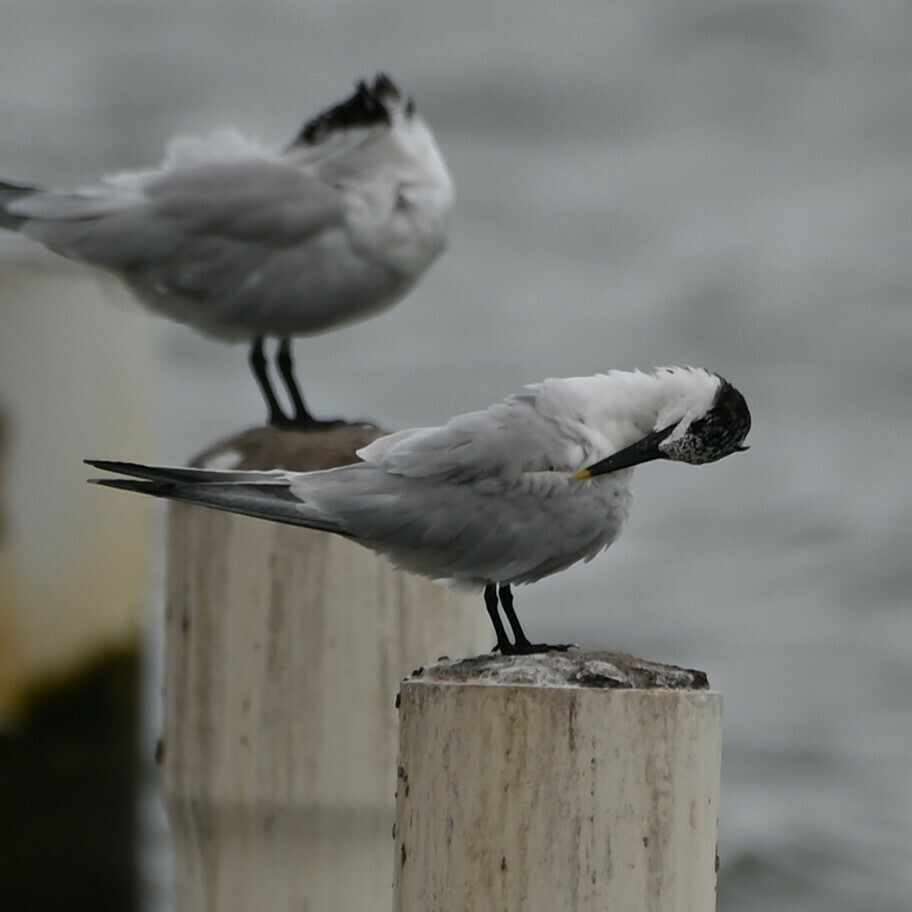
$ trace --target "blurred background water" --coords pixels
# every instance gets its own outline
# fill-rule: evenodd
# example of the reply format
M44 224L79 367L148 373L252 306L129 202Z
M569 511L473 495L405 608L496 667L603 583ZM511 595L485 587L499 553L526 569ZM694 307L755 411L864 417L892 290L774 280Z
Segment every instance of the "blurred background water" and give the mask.
M681 0L674 2L369 3L364 0L262 0L255 4L186 0L5 0L0 45L0 175L67 187L122 167L154 164L171 134L233 125L280 143L291 138L305 118L345 94L356 77L386 68L416 99L454 171L458 200L450 249L406 301L377 320L296 344L304 390L319 413L371 417L392 428L433 423L492 402L529 381L609 369L687 363L716 369L744 391L754 414L750 453L701 471L656 463L636 472L636 507L626 535L601 559L518 593L525 626L535 637L617 648L707 670L726 700L719 906L721 911L906 912L912 907L912 487L908 465L912 270L912 5L898 0ZM179 462L220 436L261 421L263 410L240 348L221 347L186 329L111 306L147 337L152 367L143 435L122 451L83 455ZM167 841L150 768L144 802L143 878L147 911L168 909ZM40 387L65 383L50 363L40 377L0 389L8 412L27 412ZM49 338L80 318L63 297L44 303ZM150 647L147 735L154 742L157 652ZM14 325L17 298L0 301L0 335ZM48 471L83 475L47 454Z

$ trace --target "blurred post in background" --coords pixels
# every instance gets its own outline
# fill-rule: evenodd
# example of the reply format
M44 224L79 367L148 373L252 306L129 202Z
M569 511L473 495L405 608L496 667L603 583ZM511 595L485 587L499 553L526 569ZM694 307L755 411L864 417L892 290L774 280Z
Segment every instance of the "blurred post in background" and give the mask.
M127 297L114 283L48 254L15 244L3 250L0 262L0 407L3 412L0 570L0 906L44 912L88 907L98 912L127 912L136 905L136 735L138 724L139 650L146 598L149 539L143 504L99 497L84 481L83 458L92 453L139 452L148 444L150 360L145 339L146 322L116 305Z
M14 660L15 621L13 617L12 564L7 522L8 518L7 513L10 497L7 478L8 474L7 466L8 420L7 414L0 401L0 671L0 686L0 719L10 716L15 702L15 683L10 673Z
M394 569L385 559L339 537L184 505L170 507L166 632L165 718L161 757L175 863L177 912L245 912L252 909L369 912L390 908L398 732L395 699L402 676L446 653L462 656L489 650L494 640L482 601ZM314 469L354 461L354 445L338 450L331 441L358 427L294 435L263 429L242 436L276 441L272 449L258 447L258 459L243 461L231 443L212 463L228 467Z

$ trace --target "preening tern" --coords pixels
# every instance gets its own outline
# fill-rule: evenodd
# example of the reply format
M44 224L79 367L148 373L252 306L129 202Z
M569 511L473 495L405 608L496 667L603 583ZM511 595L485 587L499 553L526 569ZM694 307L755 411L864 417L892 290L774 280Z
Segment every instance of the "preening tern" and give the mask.
M269 408L269 421L276 426L315 426L294 379L289 337L320 333L375 314L401 299L444 248L454 196L452 180L431 131L390 78L380 73L371 84L361 81L352 96L309 121L285 150L274 150L227 130L208 137L178 137L170 142L159 170L114 174L95 187L65 193L0 182L0 225L34 239L59 254L114 272L147 307L209 335L229 340L251 340L250 364ZM270 382L263 347L264 336L280 337L277 365L295 411L292 417L285 416Z
M617 538L630 511L632 467L660 458L699 466L740 451L752 421L743 395L723 378L700 368L663 368L651 373L614 371L596 376L545 380L484 410L460 415L441 427L405 430L380 438L357 452L362 463L309 473L228 471L161 467L93 460L88 464L137 479L98 479L101 484L339 534L386 555L395 565L438 581L482 590L501 653L528 653L554 648L528 641L514 612L511 586L535 581L599 554ZM514 636L510 642L498 611L498 599Z

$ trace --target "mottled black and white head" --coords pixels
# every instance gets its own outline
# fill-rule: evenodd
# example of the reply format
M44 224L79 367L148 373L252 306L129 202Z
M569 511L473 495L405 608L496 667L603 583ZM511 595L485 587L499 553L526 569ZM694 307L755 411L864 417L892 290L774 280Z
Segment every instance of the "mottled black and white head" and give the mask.
M379 73L371 84L363 79L357 83L355 91L350 97L320 113L305 124L292 145L314 146L322 144L334 135L357 129L368 129L381 125L392 128L397 122L406 123L413 120L416 112L413 99L403 96L399 89L388 75Z
M741 445L751 428L751 415L743 395L724 378L718 377L719 387L708 409L696 415L690 415L669 427L656 432L661 439L656 444L662 458L696 465L713 462L733 453L748 449Z
M751 427L751 415L743 395L724 378L699 369L691 370L672 369L667 375L673 380L667 385L666 400L659 409L655 429L635 442L572 476L577 480L622 470L651 460L664 459L694 465L700 465L717 461L733 453L747 450L742 444Z

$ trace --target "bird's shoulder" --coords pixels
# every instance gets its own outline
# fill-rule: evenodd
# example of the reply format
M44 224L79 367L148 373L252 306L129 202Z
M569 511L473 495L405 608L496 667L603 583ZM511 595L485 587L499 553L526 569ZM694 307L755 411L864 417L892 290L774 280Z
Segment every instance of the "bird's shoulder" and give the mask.
M540 408L537 391L532 387L484 410L466 413L453 418L443 426L410 429L383 437L359 451L358 455L366 462L379 466L389 473L411 477L443 476L461 480L488 477L518 477L531 472L572 472L581 466L587 455L584 440L574 432L572 424Z
M252 199L286 194L323 196L341 205L341 194L311 169L304 167L291 156L256 143L243 141L238 136L235 142L220 141L217 135L207 138L186 138L169 146L164 162L158 171L138 175L148 196L170 198L179 197L188 192L192 194L239 192ZM130 182L129 173L113 177L113 183Z
M340 192L284 154L228 131L207 137L182 137L170 143L163 163L157 171L125 172L104 178L107 192L131 200L142 209L147 220L154 220L173 231L196 235L269 239L274 235L277 243L289 244L342 224L346 215L345 200Z

